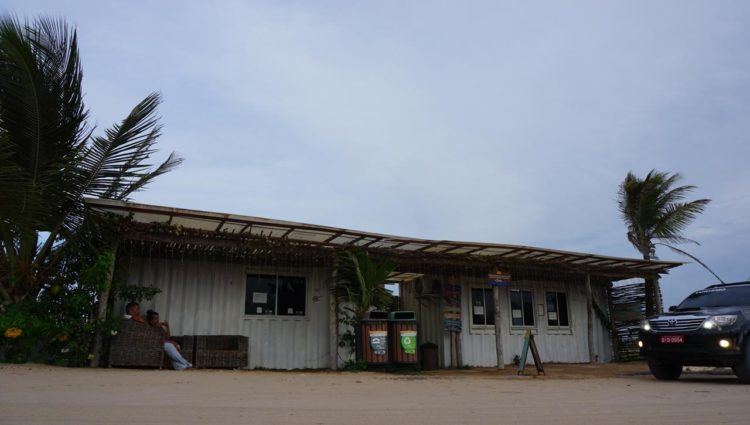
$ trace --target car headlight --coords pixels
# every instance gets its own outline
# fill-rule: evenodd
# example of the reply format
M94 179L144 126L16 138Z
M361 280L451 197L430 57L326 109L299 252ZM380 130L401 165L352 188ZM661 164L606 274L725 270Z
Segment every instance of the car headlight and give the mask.
M645 331L650 331L651 329L650 322L649 324L648 320L643 320L641 324L641 329Z
M737 315L716 315L718 316L713 316L706 319L703 324L703 329L713 329L717 327L725 326L729 326L735 323L737 319Z

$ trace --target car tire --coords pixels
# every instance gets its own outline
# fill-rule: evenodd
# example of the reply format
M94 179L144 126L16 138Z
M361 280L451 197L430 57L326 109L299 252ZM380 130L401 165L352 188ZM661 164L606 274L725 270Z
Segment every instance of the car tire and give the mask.
M750 340L746 336L746 341L744 345L743 356L742 361L736 365L732 367L733 373L737 376L741 383L746 384L750 384Z
M650 371L654 377L660 380L677 380L680 376L682 372L682 364L672 363L654 359L648 360L648 366Z

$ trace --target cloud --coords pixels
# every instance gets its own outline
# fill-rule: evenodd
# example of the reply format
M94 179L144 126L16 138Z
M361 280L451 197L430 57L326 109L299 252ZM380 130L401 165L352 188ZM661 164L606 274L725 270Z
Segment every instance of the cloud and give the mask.
M151 90L163 91L165 132L160 145L163 151L179 150L186 158L185 165L135 197L138 201L287 219L418 237L512 243L638 257L627 241L615 202L618 184L628 171L644 174L653 168L683 173L685 183L699 186L694 195L715 200L685 235L702 242L695 255L731 276L742 276L749 239L750 173L745 163L750 151L747 97L750 93L750 54L747 50L749 7L744 1L709 4L674 2L547 4L543 7L511 2L442 3L261 2L100 4L96 2L9 1L6 7L21 15L43 12L65 16L79 26L88 104L101 127L120 119ZM672 302L710 281L710 276L690 264L665 277L665 297ZM666 251L664 259L680 259Z

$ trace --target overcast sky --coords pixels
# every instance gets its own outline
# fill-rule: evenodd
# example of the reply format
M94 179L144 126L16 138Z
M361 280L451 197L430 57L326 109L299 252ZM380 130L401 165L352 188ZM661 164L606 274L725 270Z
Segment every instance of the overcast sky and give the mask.
M683 183L699 186L692 196L714 200L684 234L702 245L683 247L712 267L727 282L750 278L750 142L750 1L509 2L373 1L210 1L61 1L5 0L0 11L29 18L41 14L63 17L78 28L87 105L100 130L123 118L135 104L153 90L163 93L161 159L174 149L186 158L182 167L133 197L138 202L283 219L423 238L519 244L637 258L640 254L630 245L616 205L617 187L629 170L643 176L652 168L683 174ZM666 305L675 304L690 292L716 281L697 264L687 264L662 279ZM657 252L665 260L688 260L661 248Z

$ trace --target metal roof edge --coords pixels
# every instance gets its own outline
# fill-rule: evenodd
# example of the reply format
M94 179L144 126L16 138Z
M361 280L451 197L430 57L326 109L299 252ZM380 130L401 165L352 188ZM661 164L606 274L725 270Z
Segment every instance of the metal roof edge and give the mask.
M94 208L165 215L217 221L218 222L250 223L284 227L292 229L309 230L381 239L377 242L387 241L400 245L412 244L431 246L446 245L452 247L448 251L459 248L470 249L494 249L518 252L528 251L524 255L532 253L544 253L536 256L553 255L574 259L567 262L585 261L591 259L591 263L605 262L628 263L634 268L664 270L680 266L686 263L674 261L648 260L609 256L596 254L534 247L522 245L516 245L475 242L424 239L377 233L320 225L250 216L145 204L128 201L93 198L84 198L85 203Z

